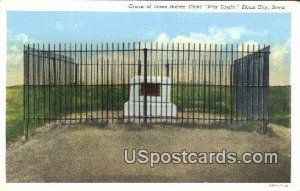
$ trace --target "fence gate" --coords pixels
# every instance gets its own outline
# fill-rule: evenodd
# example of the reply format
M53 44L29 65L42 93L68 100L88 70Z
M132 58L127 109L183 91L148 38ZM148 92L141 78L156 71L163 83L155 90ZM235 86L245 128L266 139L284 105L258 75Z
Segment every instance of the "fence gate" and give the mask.
M262 125L266 132L268 117L269 55L270 46L260 46L196 44L184 44L174 43L170 44L152 43L116 43L107 44L67 44L49 45L40 44L24 45L24 114L25 134L27 138L29 126L45 123L56 122L93 122L106 123L111 122L166 123L196 123L200 124L231 123L241 121L254 121Z

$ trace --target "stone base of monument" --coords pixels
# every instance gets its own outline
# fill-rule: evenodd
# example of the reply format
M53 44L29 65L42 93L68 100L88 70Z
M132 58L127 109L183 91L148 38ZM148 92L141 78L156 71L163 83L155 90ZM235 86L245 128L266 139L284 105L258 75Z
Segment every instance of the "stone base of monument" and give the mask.
M176 118L177 114L177 109L176 105L171 102L171 81L170 77L150 76L134 76L130 81L130 94L129 101L124 104L124 110L123 108L124 116L124 122L143 122L147 117L147 121L154 122L172 121L171 118ZM144 106L145 102L147 107L147 111L144 110ZM145 83L145 77L148 80Z
M126 102L124 105L124 121L127 122L144 122L144 120L147 116L147 121L156 122L169 122L173 121L171 119L176 117L177 112L177 108L175 104L168 102L170 103L150 103L152 102L147 103L147 109L146 116L145 118L144 111L144 103L142 102Z
M129 123L145 123L143 122L150 123L177 123L177 119L172 117L173 118L169 117L163 117L165 118L157 117L148 117L146 118L142 117L126 117L128 118L124 118L124 122ZM144 120L148 119L147 120L147 121Z

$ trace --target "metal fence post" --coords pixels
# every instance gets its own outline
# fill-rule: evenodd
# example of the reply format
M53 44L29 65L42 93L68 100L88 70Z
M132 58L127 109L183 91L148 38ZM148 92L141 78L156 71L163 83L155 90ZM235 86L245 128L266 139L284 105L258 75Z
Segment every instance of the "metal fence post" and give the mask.
M269 90L269 62L270 46L264 48L263 63L263 89L264 94L263 101L264 105L263 112L263 120L264 124L263 125L263 129L264 133L267 133L267 128L269 120L268 112L268 108Z
M25 141L29 140L28 139L29 119L29 52L28 52L30 48L28 44L27 47L24 44L24 50L23 54L24 64L23 70L24 74L23 85L23 103L24 111L23 115L24 119L24 127Z
M79 50L75 45L74 50L61 49L60 44L58 50L54 45L52 50L48 43L48 50L35 48L35 45L24 45L23 58L24 81L23 86L23 117L24 125L22 133L27 141L31 128L37 125L34 121L55 122L62 119L77 122L78 116L81 122L93 118L94 106L96 103L97 113L97 120L112 122L116 119L113 112L117 112L119 117L120 108L124 107L125 102L130 91L131 74L135 76L137 71L140 82L133 81L139 85L139 97L135 100L138 107L133 109L134 117L138 117L139 122L144 123L155 121L160 123L165 116L166 121L176 115L176 122L179 122L179 117L182 123L198 120L202 120L204 124L208 122L215 122L223 120L231 124L240 121L256 121L263 126L263 131L267 132L268 118L269 62L269 46L257 50L253 48L251 52L248 45L247 50L226 46L226 50L218 49L216 44L213 50L210 44L208 49L204 43L204 50L201 50L201 43L197 51L195 43L192 49L189 43L186 49L178 44L175 51L172 43L172 49L166 48L162 44L160 49L157 42L155 47L151 46L147 49L146 44L142 48L140 42L137 49L134 43L131 49L129 42L126 50L124 42L122 48L114 49L114 43L110 50L107 42L105 49L101 43L101 51L94 50L92 44L90 49L84 49L81 43ZM154 87L152 78L160 79L162 85L163 78L170 79L172 84L166 87L166 92L171 88L171 93L160 95L156 97L152 93ZM172 116L168 110L163 110L164 106L160 106L153 112L151 105L153 100L159 106L157 98L170 96L178 109L173 116L173 107L170 108ZM130 111L131 107L127 108L128 118L133 117ZM71 99L68 101L69 85L71 90ZM156 117L150 115L156 113L159 108L160 112ZM98 111L100 107L102 111L99 118ZM15 128L16 134L22 130ZM177 74L173 77L173 68ZM119 64L119 53L122 59ZM98 89L101 84L101 94ZM94 86L95 82L97 84L96 91ZM38 106L44 105L43 110ZM98 55L101 60L98 64ZM148 63L148 50L150 54ZM98 83L98 77L102 79ZM125 118L125 110L122 117ZM135 85L132 92L135 92ZM223 113L226 119L222 118ZM63 66L61 62L66 62ZM148 75L150 79L148 85ZM134 111L138 109L138 114ZM120 86L122 90L118 91ZM64 104L61 99L65 100Z
M147 48L144 48L144 122L147 123Z

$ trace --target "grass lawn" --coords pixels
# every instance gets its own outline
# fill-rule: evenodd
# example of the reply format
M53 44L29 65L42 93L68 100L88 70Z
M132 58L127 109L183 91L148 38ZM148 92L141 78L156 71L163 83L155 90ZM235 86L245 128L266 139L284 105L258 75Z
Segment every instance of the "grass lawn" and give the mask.
M82 94L71 87L64 87L53 89L53 87L40 88L35 89L36 103L36 107L32 108L32 101L30 98L30 112L34 112L35 116L40 117L45 117L54 118L58 115L61 115L61 111L66 111L63 115L73 112L79 112L86 109L92 110L101 109L107 109L122 110L123 103L128 100L128 87L121 86L96 88L94 85L89 87L82 87ZM23 134L23 86L14 86L12 87L7 87L6 108L6 132L7 142L10 141ZM270 87L269 94L269 118L271 123L290 127L290 86L283 86L281 87ZM180 86L182 87L172 89L172 100L180 110L188 109L192 107L199 111L203 108L204 99L202 86L196 87L193 90L191 86ZM223 97L222 100L223 104L216 105L217 101L220 96L224 97L225 93L229 93L229 90L210 87L210 97L208 97L208 92L206 92L205 101L210 100L210 111L215 111L220 112L230 111L230 97L228 94L226 101ZM61 102L57 102L54 95L58 95L59 91L61 96ZM89 98L88 102L85 98L80 103L79 98L80 96ZM33 123L29 126L33 128L39 125L38 123ZM97 92L102 95L106 99L102 99L97 96ZM183 92L189 92L190 96L184 96ZM35 95L32 94L29 96L33 97ZM92 100L92 105L90 104L90 100ZM114 98L114 102L110 101Z
M12 140L18 136L23 134L23 127L24 129L23 120L23 90L22 86L15 86L11 87L7 87L6 90L6 140L7 142L11 140Z
M286 127L290 127L291 125L291 119L290 121L291 113L291 87L289 86L278 86L276 87L271 87L269 91L269 108L268 106L269 111L269 115L270 123L281 125Z

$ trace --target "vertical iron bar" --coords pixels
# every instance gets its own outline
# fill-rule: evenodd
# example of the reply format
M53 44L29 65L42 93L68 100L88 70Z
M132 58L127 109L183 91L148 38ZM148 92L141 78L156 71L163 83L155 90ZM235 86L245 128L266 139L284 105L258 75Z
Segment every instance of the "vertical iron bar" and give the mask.
M202 63L203 67L204 77L204 81L203 85L204 83L203 96L203 109L204 107L203 112L203 123L207 122L206 121L206 66L207 68L206 60L206 56L207 52L206 48L206 44L204 44L204 58Z
M109 100L109 86L110 88L109 79L109 52L108 52L109 50L108 43L106 43L106 56L107 64L106 62L107 67L106 76L106 103L107 101L106 106L106 120L108 121L106 121L108 124L109 120L109 103L110 105Z
M64 58L65 63L64 70L64 107L65 105L64 110L64 121L67 122L67 116L68 102L69 104L71 100L69 99L68 101L67 96L67 92L66 94L68 86L66 85L68 85L67 82L67 59L66 44L64 44L64 52L65 60ZM69 61L68 65L70 65L70 62L72 61Z
M225 47L225 67L224 65L225 69L225 120L227 124L228 111L227 108L227 98L228 84L227 80L228 74L228 59L227 61L228 57L228 44L226 44Z
M30 50L30 46L28 43L27 50L27 57L26 55L27 59L27 118L28 116L26 126L25 140L28 140L29 135L29 131L30 117L30 56L29 52Z
M235 96L235 110L236 124L238 120L239 112L238 112L240 109L240 105L238 105L240 101L240 97L239 92L240 94L240 89L241 89L239 85L240 81L239 77L240 73L239 59L238 54L239 56L239 47L237 43L236 50L236 69L234 69L234 73L236 73L236 79L234 79Z
M208 91L208 110L209 108L208 115L208 120L210 124L211 109L210 105L211 107L211 63L212 65L211 61L212 63L211 58L211 45L210 43L209 50L209 74L208 72L209 77L208 82L209 80Z
M250 82L249 84L250 80L250 63L249 59L250 61L249 56L250 58L249 51L249 43L247 46L247 56L246 54L247 59L246 72L246 120L248 121L250 116L248 115L250 114L249 109L250 101L249 94L250 94L249 90L250 90L249 86Z
M43 123L47 122L45 121L46 119L46 89L45 91L46 87L46 84L45 79L46 81L45 74L46 76L45 67L45 48L43 43L43 47L42 45L43 48L42 53L43 57L42 55L43 59L42 57L42 67L43 73L42 71L43 75L42 73L43 77Z
M152 79L153 81L152 76L153 76L152 71L153 65L152 61L153 63L152 57L153 45L151 41L150 48L150 79L151 83L153 82ZM152 115L153 117L152 108L152 98L150 98L150 123L152 123Z
M270 52L269 51L270 47L267 48L267 50L264 46L264 73L263 75L265 79L264 80L264 84L265 94L264 103L265 107L264 112L265 121L264 128L265 129L264 132L267 133L267 128L269 121L268 103L269 95L269 56Z
M112 117L112 123L114 120L114 96L113 98L114 94L114 77L113 79L114 75L114 45L112 42L111 60L112 58L111 63L111 89L110 87L111 91L111 105L112 109L111 107L112 115L111 113Z
M126 100L125 95L125 44L123 41L122 46L122 92L123 98L122 102L125 103L125 98ZM125 110L123 110L123 120L125 120ZM130 99L129 101L128 99L128 105L129 103Z
M136 60L135 53L136 55L135 50L135 41L133 44L133 65L134 63L133 71L134 75L133 76L133 85L132 83L131 85L129 81L129 93L130 94L131 89L130 89L132 85L133 87L133 94L131 95L135 95L133 97L133 101L134 105L133 110L134 119L135 121L135 116L136 110L135 106L136 102L135 98L136 84L135 80L136 78ZM140 62L138 59L138 73L139 77L141 73L140 69L141 70ZM130 99L130 95L129 95L129 99Z
M201 45L199 42L198 47L198 81L197 79L198 83L197 81L198 85L197 83L198 90L198 94L197 98L198 102L197 111L198 113L197 118L198 124L200 121L200 110L201 100L200 98L202 85L201 84L201 77L202 79L201 74Z
M145 46L144 51L144 123L147 123L147 49Z
M219 87L218 85L219 89L219 118L221 122L222 116L221 118L222 110L222 94L223 90L222 81L223 67L222 52L223 54L222 45L221 43L220 51L219 66Z
M102 42L101 44L101 122L105 121L104 120L104 87L107 87L105 86L104 85L104 57L103 52L104 46Z
M26 56L27 52L26 54L26 47L24 43L23 48L23 98L22 96L23 100L23 122L24 124L23 129L24 135L25 135L27 123L26 116L26 102L25 104L26 96L26 77L27 79L26 74L26 58L27 60ZM17 133L16 130L15 133Z
M160 61L161 59L160 67L160 71L161 69L160 73L160 77L161 83L160 81L161 85L161 90L163 89L162 87L164 86L163 79L163 64L164 66L163 59L163 43L161 43L161 53L160 57L161 55ZM162 118L163 112L162 107L160 109L160 122L164 121L163 120ZM163 95L161 95L161 97L160 104L162 105L163 103Z
M54 91L53 89L54 97L53 95L54 99L54 104L53 102L54 108L54 114L53 118L56 124L57 114L57 107L56 109L57 105L56 106L57 102L57 78L56 80L57 76L57 67L56 63L57 64L56 62L57 60L55 52L56 53L55 43L53 46L54 46L53 51L54 58L53 59L53 73L54 85L53 87Z
M29 62L28 56L30 55L28 53L29 49L29 45L28 45L26 50L26 46L24 43L23 48L23 68L24 74L23 81L23 117L24 127L23 132L25 136L25 141L29 140L28 139L28 118L29 113L27 109L28 109L28 104L27 100L29 96L29 79L28 81L29 76L29 72L28 68Z
M254 118L254 105L255 101L254 103L255 98L254 97L255 81L255 60L254 62L255 56L255 47L253 43L252 48L252 60L251 58L252 62L252 80L251 87L252 85L251 90L251 98L252 106L251 111L252 117L251 115L252 122L253 124Z
M231 108L230 115L231 121L231 125L233 122L233 97L235 100L235 96L233 94L233 71L234 67L233 54L233 44L231 44L231 59L230 74L230 92L231 96L230 94L231 100L230 99Z
M171 58L172 56L171 61L171 81L170 86L171 90L170 101L172 104L174 101L174 97L173 99L174 93L173 95L174 91L174 86L173 88L174 80L174 72L173 74L174 70L173 72L174 68L174 43L172 43L172 54ZM171 124L173 121L173 105L171 105ZM152 48L152 43L151 45L151 50ZM152 61L151 62L152 64Z
M52 98L51 93L52 86L51 81L51 59L50 48L50 44L48 44L48 120L49 118L48 122L50 123L51 119L51 108L52 104L51 103L51 96Z
M37 121L39 125L40 122L40 101L41 103L40 96L41 90L40 86L41 88L40 83L40 49L39 44L37 44L38 48L37 46L37 73L36 71L37 75L37 103L36 101L37 105Z
M266 130L265 121L265 92L264 94L266 85L265 80L265 54L266 50L265 49L265 45L263 45L263 50L260 56L262 57L262 62L261 66L262 68L261 87L262 85L261 89L262 97L261 95L262 99L261 99L262 101L262 116L263 132L267 131Z
M87 61L88 53L88 49L87 44L86 42L85 51L85 111L86 115L85 118L86 122L88 118L88 59Z
M190 47L190 43L188 43L188 53L187 58L188 56L187 61L187 121L189 124L190 118L189 112L190 110L190 86L189 88L190 84L190 50L191 52Z
M66 54L66 44L63 44L61 51L62 56L61 56L62 58L61 63L62 61L61 68L61 85L62 93L61 91L62 107L62 121L65 122L67 121L66 116L67 118L66 114L67 110L66 110L70 100L67 100L66 97L66 91L67 87L66 86L68 74L66 73L67 71L68 58Z
M244 100L245 85L244 84L244 58L245 60L244 55L244 45L242 42L242 50L241 65L240 72L241 70L241 84L240 82L241 88L240 86L241 92L241 100L240 98L241 102L241 120L244 120L245 116L244 109L245 101L247 100Z
M181 87L181 96L182 112L182 124L184 121L184 103L183 99L184 101L183 97L184 95L183 93L185 92L183 92L185 84L184 86L184 69L185 65L184 61L185 63L184 56L185 49L184 46L185 45L183 42L182 57L182 68L183 66L182 71L182 76L183 80L182 78L183 81Z
M74 88L75 100L73 97L74 101L74 114L75 122L77 122L77 103L78 105L77 101L78 83L78 64L80 63L76 63L77 57L77 45L75 42L74 56L74 60L75 64L74 62L75 69L74 74L75 72L75 83L73 87Z
M62 89L61 76L62 70L61 63L62 65L61 60L62 60L61 53L61 45L59 42L59 60L58 75L58 88L59 86L58 90L59 88L58 95L59 93L58 99L59 97L59 122L61 122L62 116Z
M69 114L70 123L71 123L73 119L72 114L76 114L75 113L73 109L74 101L73 92L74 94L74 88L75 74L75 63L76 65L74 58L72 58L72 47L70 42L69 47L69 52L68 50L69 56L69 70L68 68L69 75L68 90L67 94L69 98L67 99L70 99L70 103L69 107L70 115Z
M168 100L167 102L168 98L169 92L168 94L169 88L169 78L170 80L169 75L169 63L167 62L169 62L168 58L169 60L168 55L169 47L169 43L167 43L167 47L166 52L167 56L166 54L166 63L167 75L165 76L167 76L166 80L167 78L166 83L166 91L165 100L166 98L165 103L166 101L165 105L166 103L165 112L166 122L168 121L167 106Z
M91 43L90 46L90 76L91 80L90 85L91 90L89 91L91 91L90 94L90 109L91 115L90 113L91 119L93 119L93 104L94 106L93 101L93 91L94 87L93 80L93 64L94 66L93 61L93 47Z
M97 43L96 48L96 60L97 58L96 65L96 72L97 70L96 75L96 94L97 96L96 95L97 102L96 100L97 104L96 106L97 114L97 122L99 122L99 46Z
M33 113L34 123L36 120L36 99L35 84L36 77L36 73L35 69L36 71L35 55L35 44L33 44L32 58L33 62L32 64L33 80L32 86L33 92Z
M217 60L216 56L217 52L217 44L215 44L214 53L214 121L216 121L216 117L217 111L216 105L217 95L216 97L217 91Z
M158 51L158 42L156 42L156 48L155 53L156 63L155 67L156 65L155 71L156 69L155 74L156 77L155 78L156 82L158 82L158 74L159 76L158 72L159 68ZM159 108L155 107L155 116L156 116L155 120L157 123L158 119L158 114L157 116L158 109ZM155 100L155 104L158 105L157 103L158 101L156 96ZM162 88L160 84L160 93L162 90Z
M260 66L261 63L260 58L261 54L260 45L258 45L258 56L257 71L257 117L258 115L257 120L257 122L260 123L260 117L261 119L260 114L260 73L261 75Z
M195 122L195 64L196 66L195 58L195 54L196 50L195 43L192 45L194 45L193 52L192 68L192 103L193 107L192 105L193 115L193 125Z
M82 51L83 53L82 46L82 42L80 45L80 122L82 122L82 117L83 109L82 111L83 103L83 88L82 90L83 82L83 60Z
M127 64L128 66L127 81L128 79L127 83L128 83L127 91L129 95L129 100L130 98L130 65L131 67L130 60L130 43L128 43L127 48L127 53L128 57L127 55L128 59L127 58L128 62ZM130 114L131 110L130 112L130 107L128 107L129 120L130 122L130 116L131 118ZM135 117L135 115L133 118L134 121Z
M141 109L141 105L140 101L141 103L140 96L141 98L140 94L141 90L140 92L141 88L140 90L141 86L140 88L141 84L140 85L141 81L141 72L140 70L139 73L139 77L138 84L139 82L138 86L139 90L138 88L138 101L139 109L138 113L140 114L138 114L139 120L139 124L141 121L141 113L140 109L141 111L140 107ZM139 62L141 65L141 57L140 59L141 53L141 44L139 41ZM136 83L134 78L134 84ZM140 69L141 70L141 66Z
M179 51L180 47L179 43L177 43L177 68L176 72L177 70L176 76L177 80L176 87L176 103L178 107L179 103L179 74L180 66L179 68L180 64L180 54L179 56L180 50ZM176 117L176 122L178 122L179 114L178 116L178 112L177 110Z
M29 52L30 50L30 46L28 43L27 50L27 114L28 118L27 120L26 127L25 140L28 140L29 134L30 115L30 89L33 89L31 88L30 87L30 56Z
M96 52L96 57L97 61L96 72L97 70L96 74L97 78L96 83L96 96L97 102L96 100L97 104L96 108L97 110L97 122L99 122L99 46L97 43Z
M116 67L116 87L117 95L116 93L117 99L116 105L117 113L117 118L115 119L119 120L120 118L119 111L119 107L120 103L119 102L120 98L119 89L120 82L119 81L119 76L120 74L119 69L120 65L119 60L119 43L117 43L117 52Z

